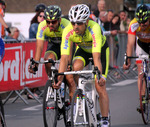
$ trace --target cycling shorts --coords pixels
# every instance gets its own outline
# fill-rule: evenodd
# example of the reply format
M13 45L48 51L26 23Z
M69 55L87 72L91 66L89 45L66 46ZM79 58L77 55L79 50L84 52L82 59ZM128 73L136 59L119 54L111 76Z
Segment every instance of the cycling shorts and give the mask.
M45 54L48 53L53 53L55 56L57 61L58 60L60 59L60 44L52 43L48 43L47 49L45 53Z
M3 40L0 38L0 64L4 56L5 52L5 48Z
M139 56L139 54L146 55L150 55L150 43L141 42L138 38L136 45L136 55Z
M109 65L109 48L107 42L106 42L102 48L101 51L101 56L102 70L102 74L106 77L107 77ZM77 59L79 59L83 61L84 65L85 66L89 64L89 58L93 57L92 56L92 53L88 53L83 50L83 49L79 47L76 51L74 56L73 61Z

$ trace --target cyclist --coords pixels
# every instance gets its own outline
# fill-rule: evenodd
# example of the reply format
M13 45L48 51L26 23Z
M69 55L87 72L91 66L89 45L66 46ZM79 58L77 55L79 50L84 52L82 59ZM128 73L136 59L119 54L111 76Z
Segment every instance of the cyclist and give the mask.
M146 55L150 55L150 48L149 50L150 42L150 11L148 6L144 4L145 5L140 5L136 10L135 18L131 21L129 27L128 32L128 36L127 51L126 49L127 56L132 56L133 50L134 47L136 42L137 42L136 47L136 54L137 56L141 54ZM140 94L140 76L142 63L139 62L138 59L136 61L138 69L138 88ZM128 70L131 64L131 60L129 59L128 58L128 63L126 66L124 63L123 68ZM137 41L136 40L137 38Z
M88 19L90 14L89 8L87 5L83 4L77 4L70 9L69 14L69 19L71 22L65 29L63 32L62 38L61 49L61 59L59 68L59 72L63 72L66 71L68 62L69 52L70 54L71 42L77 43L78 47L74 55L73 62L73 70L78 71L76 70L81 70L89 63L88 59L93 56L94 65L97 66L102 73L102 76L99 81L96 78L95 82L96 88L98 93L100 97L100 104L102 116L102 127L108 127L109 123L108 121L109 101L108 95L106 89L106 79L108 71L109 59L109 48L106 41L106 37L102 35L102 32L100 27L97 23L93 21ZM58 77L58 83L54 84L54 88L59 88L63 79L62 75Z
M2 39L2 32L1 34L2 28L2 24L4 26L9 34L11 33L9 28L3 18L5 9L6 7L6 5L4 1L0 0L0 65L1 63L1 62L4 56L5 52L5 48L4 43ZM5 118L4 114L4 110L2 100L0 95L0 108L3 115ZM4 123L1 123L4 124L2 126L5 126ZM1 119L0 117L0 121L2 122ZM1 127L1 124L0 125Z
M70 23L67 19L63 18L61 18L61 8L59 6L55 5L51 5L47 7L44 12L45 18L46 19L39 24L37 33L36 38L37 39L36 44L36 51L34 59L37 61L39 61L41 57L42 52L43 50L45 37L47 38L49 42L47 48L46 52L45 53L44 59L46 60L52 58L50 59L56 60L60 59L60 47L62 35L62 33L65 27ZM30 68L30 65L28 69L30 73L34 73L37 70L38 65L37 64ZM45 66L47 74L50 76L51 72L50 67L51 69L51 64L46 64ZM70 84L68 78L68 84ZM70 87L70 90L72 90L72 87ZM34 67L36 70L33 70ZM68 93L71 94L71 92Z

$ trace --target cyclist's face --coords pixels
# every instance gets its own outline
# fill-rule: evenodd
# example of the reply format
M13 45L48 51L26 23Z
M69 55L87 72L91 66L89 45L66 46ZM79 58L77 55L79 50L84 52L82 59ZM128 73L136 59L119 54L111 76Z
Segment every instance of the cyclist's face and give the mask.
M142 30L145 30L150 24L150 18L147 22L143 23L139 23L140 26Z
M50 29L50 31L54 31L57 30L58 26L59 28L59 24L61 20L62 19L52 20L46 19L47 25Z
M72 26L73 26L73 30L74 30L76 34L81 35L83 35L85 31L87 23L88 23L88 21L85 23L79 22L73 23L75 22L71 22Z

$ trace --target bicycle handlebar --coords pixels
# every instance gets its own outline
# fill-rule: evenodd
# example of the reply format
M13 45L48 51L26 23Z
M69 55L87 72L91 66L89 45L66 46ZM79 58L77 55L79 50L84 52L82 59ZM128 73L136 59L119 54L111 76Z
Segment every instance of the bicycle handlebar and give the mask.
M96 67L95 66L93 70L87 70L75 71L71 71L59 73L56 73L57 76L56 77L59 75L64 75L79 74L87 74L91 73L96 74L98 81L101 77L101 74L97 66ZM30 66L32 69L32 65L37 64L41 64L52 63L52 66L56 65L55 64L55 63L59 63L61 61L56 60L58 61L54 61L53 59L50 59L42 61L35 61L32 57L30 60L31 64ZM35 72L37 71L36 69ZM56 78L55 80L57 80Z
M144 55L140 54L139 56L127 56L127 54L125 52L124 59L124 64L127 65L128 65L128 64L127 60L130 59L134 59L138 58L143 59L149 59L149 55Z
M74 74L72 75L79 74L90 74L91 73L96 74L98 81L101 77L101 74L97 66L96 67L95 66L93 70L87 70L73 71L65 72L57 73L57 76L62 75L71 75Z

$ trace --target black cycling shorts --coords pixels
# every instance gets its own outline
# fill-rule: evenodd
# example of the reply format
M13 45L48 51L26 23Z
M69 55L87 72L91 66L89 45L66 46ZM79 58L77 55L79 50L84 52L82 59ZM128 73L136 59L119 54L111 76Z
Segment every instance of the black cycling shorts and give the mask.
M107 42L105 42L105 43L101 50L101 55L102 69L102 74L106 75L107 76L109 64L109 48ZM89 64L89 58L93 57L92 56L92 53L88 53L83 50L83 49L79 47L76 51L74 56L73 60L77 59L81 59L85 64L84 63L85 66Z
M57 61L58 60L60 59L60 44L50 43L48 43L47 49L45 53L45 54L49 52L53 53L55 56Z

